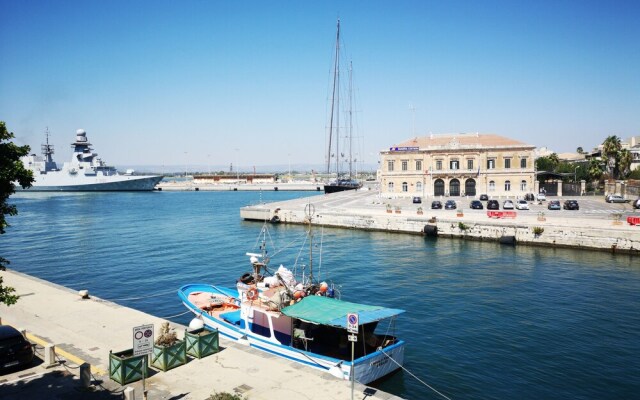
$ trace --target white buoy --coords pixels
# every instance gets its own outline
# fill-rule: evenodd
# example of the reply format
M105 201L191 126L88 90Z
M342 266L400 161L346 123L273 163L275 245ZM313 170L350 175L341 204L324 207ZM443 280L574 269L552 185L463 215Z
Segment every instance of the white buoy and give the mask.
M89 291L87 290L80 290L78 293L82 299L88 299L89 297Z
M190 322L188 327L189 331L194 331L199 330L204 328L204 323L202 319L198 317L194 317Z

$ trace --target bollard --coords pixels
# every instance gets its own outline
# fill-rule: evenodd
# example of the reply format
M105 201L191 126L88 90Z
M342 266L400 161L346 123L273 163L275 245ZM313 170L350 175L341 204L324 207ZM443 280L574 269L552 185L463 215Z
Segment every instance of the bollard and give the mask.
M47 368L51 368L56 366L57 365L55 359L55 345L49 343L45 346L44 351L44 367Z
M79 368L80 368L80 379L81 385L83 388L87 388L91 386L91 377L90 364L85 362L85 363L81 364Z
M135 400L135 391L133 387L126 387L123 393L124 395L124 400Z

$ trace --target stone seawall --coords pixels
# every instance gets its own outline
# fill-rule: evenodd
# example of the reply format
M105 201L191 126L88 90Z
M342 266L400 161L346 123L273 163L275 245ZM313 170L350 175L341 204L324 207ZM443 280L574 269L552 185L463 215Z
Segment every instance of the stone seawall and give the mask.
M318 206L312 218L312 224L333 227L414 234L427 234L432 237L437 229L437 236L475 240L486 240L554 247L565 247L636 254L640 254L640 227L604 219L554 218L539 217L535 215L523 215L513 219L501 219L489 218L486 213L464 213L460 217L446 218L418 215L410 215L371 208L370 210L356 209L325 209ZM294 200L273 205L252 206L241 209L241 217L246 220L265 221L277 216L278 223L306 224L309 220L303 207Z

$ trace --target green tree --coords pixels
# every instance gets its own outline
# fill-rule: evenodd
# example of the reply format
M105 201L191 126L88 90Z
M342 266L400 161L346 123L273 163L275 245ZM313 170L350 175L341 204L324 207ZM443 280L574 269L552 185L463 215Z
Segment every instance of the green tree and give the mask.
M618 161L619 177L624 180L629 174L632 161L632 156L631 152L627 149L621 149L618 153L617 157Z
M584 151L582 147L577 147L576 152L579 154L584 154Z
M20 157L27 155L30 150L29 146L17 146L10 140L14 138L13 132L8 132L4 121L0 121L0 234L4 234L7 226L5 215L13 216L17 214L17 208L13 205L7 203L9 196L15 192L15 181L24 188L30 187L33 181L33 177L31 171L25 169ZM15 304L19 297L13 294L16 289L3 286L3 279L0 275L0 302L9 305ZM4 271L9 263L9 261L0 256L0 271Z
M622 148L621 145L621 139L614 135L606 138L603 144L602 156L606 163L607 172L609 173L612 178L617 179L619 176L619 168L618 164L619 160L619 153Z
M595 158L591 158L588 167L588 176L592 182L599 182L604 172L604 166L603 161L599 160Z

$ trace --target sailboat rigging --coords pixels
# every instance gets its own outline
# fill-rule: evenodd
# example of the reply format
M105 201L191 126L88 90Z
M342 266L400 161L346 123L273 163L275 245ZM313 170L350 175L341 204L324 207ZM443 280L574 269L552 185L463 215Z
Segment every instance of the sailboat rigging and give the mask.
M338 18L337 25L333 77L332 97L330 111L328 141L327 166L327 174L331 173L332 146L335 142L335 163L336 180L324 185L324 189L325 193L331 193L358 189L363 185L353 177L352 167L352 130L353 126L352 121L352 63L350 63L349 70L349 108L348 112L349 126L348 130L349 152L349 172L348 177L342 176L340 172L340 161L342 154L340 151L340 93L340 21Z

